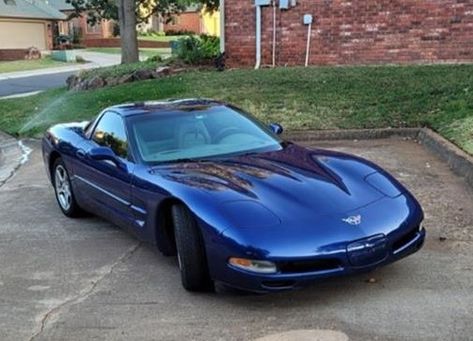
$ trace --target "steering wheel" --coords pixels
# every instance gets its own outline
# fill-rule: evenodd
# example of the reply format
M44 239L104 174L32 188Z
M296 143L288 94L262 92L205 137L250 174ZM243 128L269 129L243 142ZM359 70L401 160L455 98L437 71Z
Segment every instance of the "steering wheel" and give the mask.
M215 135L214 140L215 142L219 142L220 141L225 137L229 135L231 135L235 133L239 133L240 131L238 128L234 127L226 127L221 130Z

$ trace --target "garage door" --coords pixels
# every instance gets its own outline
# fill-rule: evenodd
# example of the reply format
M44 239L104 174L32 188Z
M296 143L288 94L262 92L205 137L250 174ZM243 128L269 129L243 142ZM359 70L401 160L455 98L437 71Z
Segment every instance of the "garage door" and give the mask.
M18 22L0 21L0 48L7 49L11 49L26 48L34 46L42 50L46 49L45 26L43 22L35 23L37 22L30 22L26 23L22 22Z

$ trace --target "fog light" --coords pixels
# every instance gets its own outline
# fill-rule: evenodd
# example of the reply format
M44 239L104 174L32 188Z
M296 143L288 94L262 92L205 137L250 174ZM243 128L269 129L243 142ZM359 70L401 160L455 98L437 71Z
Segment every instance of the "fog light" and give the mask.
M233 266L242 269L253 272L270 274L268 273L276 273L277 269L276 265L272 262L268 261L254 260L239 258L233 257L229 259L228 263Z

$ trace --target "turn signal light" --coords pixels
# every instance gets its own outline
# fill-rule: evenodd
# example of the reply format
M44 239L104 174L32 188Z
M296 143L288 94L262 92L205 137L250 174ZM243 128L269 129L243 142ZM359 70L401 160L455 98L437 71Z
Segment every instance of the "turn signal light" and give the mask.
M269 261L255 260L241 258L233 257L229 259L228 263L233 266L248 271L259 273L263 273L268 274L277 272L277 268L275 263Z

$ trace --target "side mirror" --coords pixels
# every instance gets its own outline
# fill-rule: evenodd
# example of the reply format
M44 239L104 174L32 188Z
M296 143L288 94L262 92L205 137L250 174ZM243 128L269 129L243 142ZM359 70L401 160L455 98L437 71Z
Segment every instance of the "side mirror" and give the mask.
M282 126L280 124L276 123L271 123L269 126L272 132L278 135L282 134L284 130Z
M98 148L94 148L89 151L88 155L92 160L103 161L110 161L118 167L118 168L123 169L126 167L125 165L120 159L113 151L111 148L107 147L96 147Z

